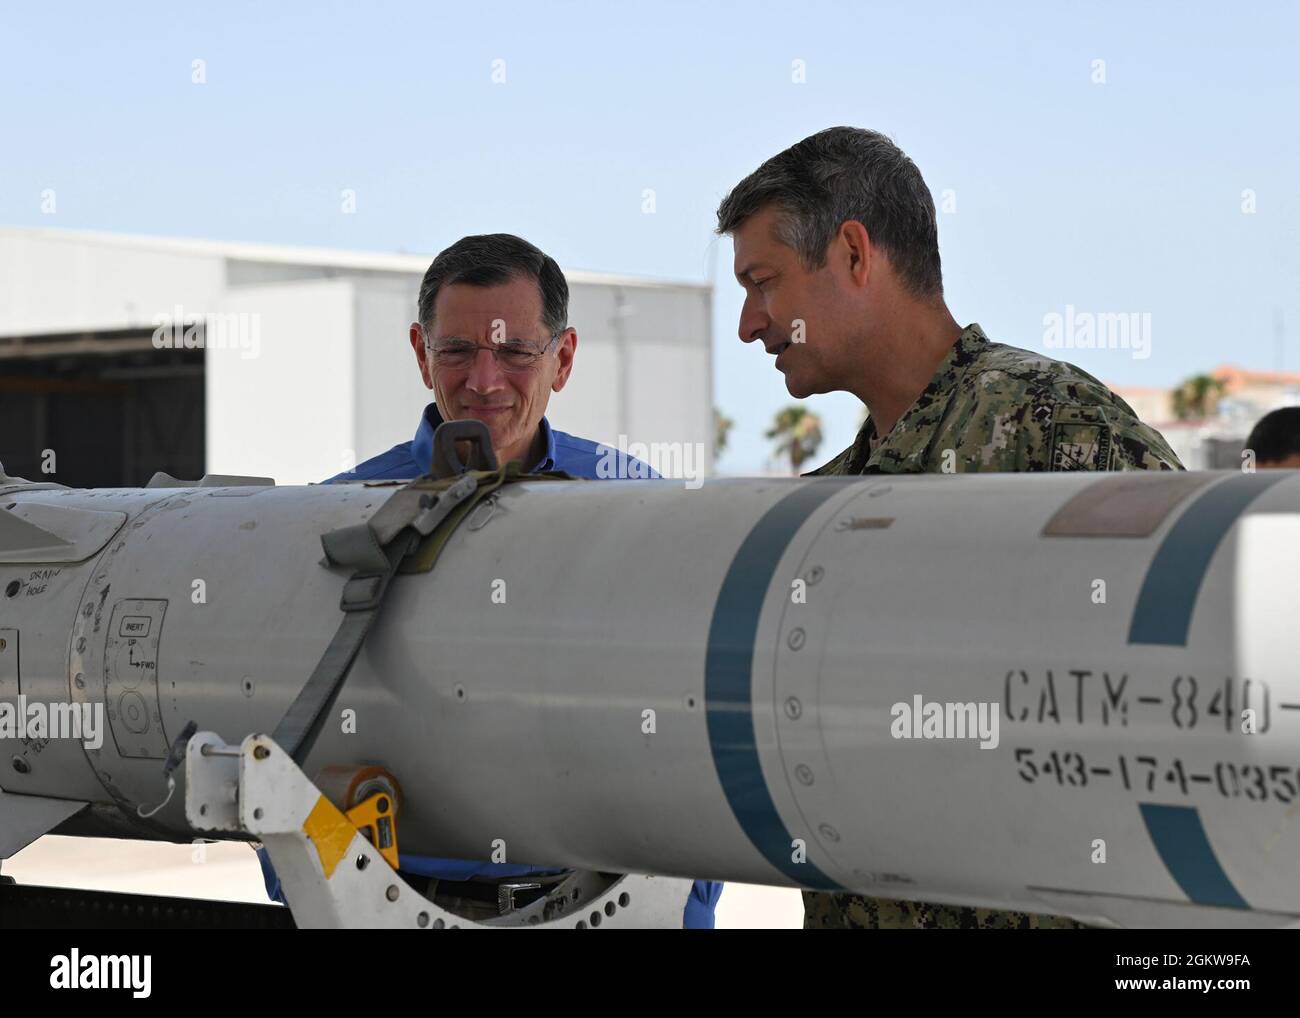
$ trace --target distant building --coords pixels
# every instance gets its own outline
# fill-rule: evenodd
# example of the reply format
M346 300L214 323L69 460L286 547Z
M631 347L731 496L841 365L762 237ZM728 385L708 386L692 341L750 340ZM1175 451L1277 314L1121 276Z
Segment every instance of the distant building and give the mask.
M263 475L287 484L321 480L412 437L431 392L423 387L408 339L419 283L433 256L365 253L38 229L0 228L0 460L9 474L79 486L140 485L160 469L187 480L208 473ZM574 373L564 391L553 397L548 415L556 428L608 443L698 443L706 475L712 466L711 286L569 271L571 321L580 336ZM57 468L52 475L40 469L52 452Z
M1230 365L1222 365L1207 374L1222 386L1220 392L1211 402L1211 412L1203 418L1179 419L1174 408L1174 390L1145 387L1111 385L1112 389L1130 404L1141 419L1162 434L1188 469L1240 469L1241 454L1252 427L1265 414L1282 406L1300 405L1300 373L1253 371Z

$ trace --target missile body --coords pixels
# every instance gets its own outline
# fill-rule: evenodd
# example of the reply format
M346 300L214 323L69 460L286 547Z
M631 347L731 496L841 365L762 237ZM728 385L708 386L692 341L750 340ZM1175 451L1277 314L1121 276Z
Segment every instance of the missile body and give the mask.
M884 897L1055 912L1128 925L1283 925L1300 916L1300 762L1300 474L943 475L709 482L693 491L676 482L529 482L507 485L456 528L431 573L399 575L304 769L379 763L400 780L402 853L561 866L857 891ZM107 728L97 749L73 739L0 739L0 805L26 797L89 802L66 830L188 839L182 794L146 821L136 813L163 800L162 760L188 720L231 741L276 728L338 626L344 571L322 565L320 534L368 519L397 485L71 490L39 485L0 487L0 616L0 700L102 704Z

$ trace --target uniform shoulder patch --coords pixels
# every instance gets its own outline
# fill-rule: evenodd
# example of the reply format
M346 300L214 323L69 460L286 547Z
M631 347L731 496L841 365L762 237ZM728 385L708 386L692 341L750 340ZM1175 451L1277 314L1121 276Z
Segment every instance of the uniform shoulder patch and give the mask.
M1050 445L1050 471L1070 471L1081 470L1104 471L1110 469L1113 441L1111 426L1101 408L1094 405L1057 405L1053 415Z

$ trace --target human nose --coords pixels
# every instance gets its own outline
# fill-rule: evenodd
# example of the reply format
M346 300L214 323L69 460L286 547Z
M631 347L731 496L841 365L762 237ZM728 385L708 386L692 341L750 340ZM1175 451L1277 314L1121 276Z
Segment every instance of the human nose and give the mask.
M500 368L493 347L479 347L476 351L469 372L466 383L472 391L483 393L494 391L505 386L504 375Z
M739 337L743 342L748 343L761 338L763 332L770 327L771 321L769 317L761 307L759 302L753 295L747 295L741 310L738 332Z

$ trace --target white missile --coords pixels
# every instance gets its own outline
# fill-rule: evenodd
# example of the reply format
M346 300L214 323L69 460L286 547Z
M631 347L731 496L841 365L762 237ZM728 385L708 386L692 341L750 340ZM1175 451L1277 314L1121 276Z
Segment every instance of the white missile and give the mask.
M455 526L431 571L398 574L302 769L380 765L400 781L402 854L488 860L502 845L509 862L843 890L887 897L1047 912L1118 925L1290 925L1300 917L1300 475L1207 473L871 476L839 479L598 482L527 481L503 486ZM279 727L341 622L340 593L351 572L321 561L321 535L364 524L403 488L399 483L76 490L0 479L0 723L24 704L78 704L103 711L102 739L17 736L0 725L0 858L76 812L59 830L185 840L194 835L179 795L147 820L137 815L164 799L163 760L188 721L231 742Z

